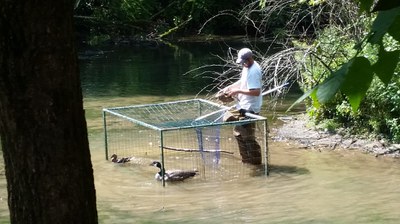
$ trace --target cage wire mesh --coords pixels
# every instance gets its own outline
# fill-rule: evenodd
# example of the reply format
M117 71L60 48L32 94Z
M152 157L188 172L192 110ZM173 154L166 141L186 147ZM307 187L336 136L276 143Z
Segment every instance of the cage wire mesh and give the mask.
M229 108L204 99L192 99L165 103L129 106L103 109L106 153L106 160L113 154L123 157L132 157L131 163L146 165L155 160L162 162L165 169L197 170L203 179L231 180L232 178L247 177L255 172L254 167L243 164L239 152L238 145L232 132L234 126L251 122L257 123L256 138L262 149L263 172L267 172L268 161L267 124L266 118L260 116L250 117L243 121L223 122L223 116Z

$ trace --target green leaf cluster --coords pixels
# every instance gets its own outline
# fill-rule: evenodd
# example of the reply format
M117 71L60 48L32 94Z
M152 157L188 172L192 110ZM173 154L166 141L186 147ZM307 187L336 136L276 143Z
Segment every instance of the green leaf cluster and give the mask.
M383 136L395 142L400 142L400 63L400 44L399 40L400 30L400 7L390 9L370 14L364 14L360 16L360 20L354 22L354 26L359 26L365 30L364 38L360 40L354 35L347 32L347 28L330 26L318 34L316 39L309 46L308 55L305 59L303 55L297 55L297 60L304 60L303 65L301 86L305 93L296 103L306 100L307 110L317 123L329 122L329 127L336 127L335 123L339 126L344 127L352 134L367 134L373 136ZM368 4L361 7L362 10L373 8ZM305 49L304 45L297 44Z
M400 73L400 68L397 68L395 74L390 83L386 85L377 79L373 80L371 87L368 91L365 98L360 106L359 112L358 123L359 123L358 127L364 127L371 133L375 133L375 135L381 135L395 142L400 142Z
M396 7L388 10L378 12L370 30L365 39L354 45L356 51L353 57L347 61L343 62L339 67L334 70L330 71L330 75L321 83L319 83L306 93L300 99L304 99L310 96L313 100L316 107L320 104L324 104L333 99L335 95L339 92L346 95L354 112L356 112L370 85L375 73L379 77L381 81L387 85L390 81L399 62L400 48L390 49L386 48L385 43L385 39L392 38L397 41L397 47L400 40L400 7ZM365 48L370 47L367 45L372 45L378 48L378 53L372 58L379 58L375 61L365 55L362 54ZM370 9L373 4L369 1L364 1L360 0L362 10Z

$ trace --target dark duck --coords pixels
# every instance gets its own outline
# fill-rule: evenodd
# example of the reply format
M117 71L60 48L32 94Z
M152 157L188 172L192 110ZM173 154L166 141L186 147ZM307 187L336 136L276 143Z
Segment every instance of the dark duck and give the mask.
M167 181L171 182L176 181L182 181L196 175L198 171L194 170L166 170L162 169L161 163L157 161L154 161L149 165L157 167L161 170L155 175L155 179L161 181L162 179L163 173L164 171L164 180Z
M118 158L116 154L114 154L110 157L111 161L111 162L116 163L126 163L130 161L131 159L131 157L124 157Z

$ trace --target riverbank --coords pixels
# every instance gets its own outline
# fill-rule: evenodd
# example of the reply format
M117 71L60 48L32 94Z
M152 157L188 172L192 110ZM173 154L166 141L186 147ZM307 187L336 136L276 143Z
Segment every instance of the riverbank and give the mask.
M387 156L400 158L400 144L391 144L384 140L374 140L364 139L354 136L346 137L337 133L331 133L325 130L318 129L309 119L305 114L286 117L279 117L278 119L284 123L278 128L271 129L271 136L274 141L285 141L289 144L299 144L301 148L320 151L325 150L337 150L341 149L352 150L360 150L375 156L377 157L382 156Z

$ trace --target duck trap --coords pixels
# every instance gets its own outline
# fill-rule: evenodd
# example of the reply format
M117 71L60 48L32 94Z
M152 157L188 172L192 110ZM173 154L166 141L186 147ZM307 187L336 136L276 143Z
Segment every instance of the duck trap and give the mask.
M105 156L107 160L115 153L119 157L133 157L130 162L147 165L155 160L159 161L165 169L197 170L200 178L205 179L231 180L240 177L251 175L254 171L253 166L243 162L239 149L238 143L233 134L234 127L249 124L255 124L255 138L261 149L262 164L255 167L261 175L268 174L268 136L267 118L247 113L246 119L235 121L223 122L224 114L231 108L203 99L192 99L163 103L109 108L103 109L103 113L105 140Z

